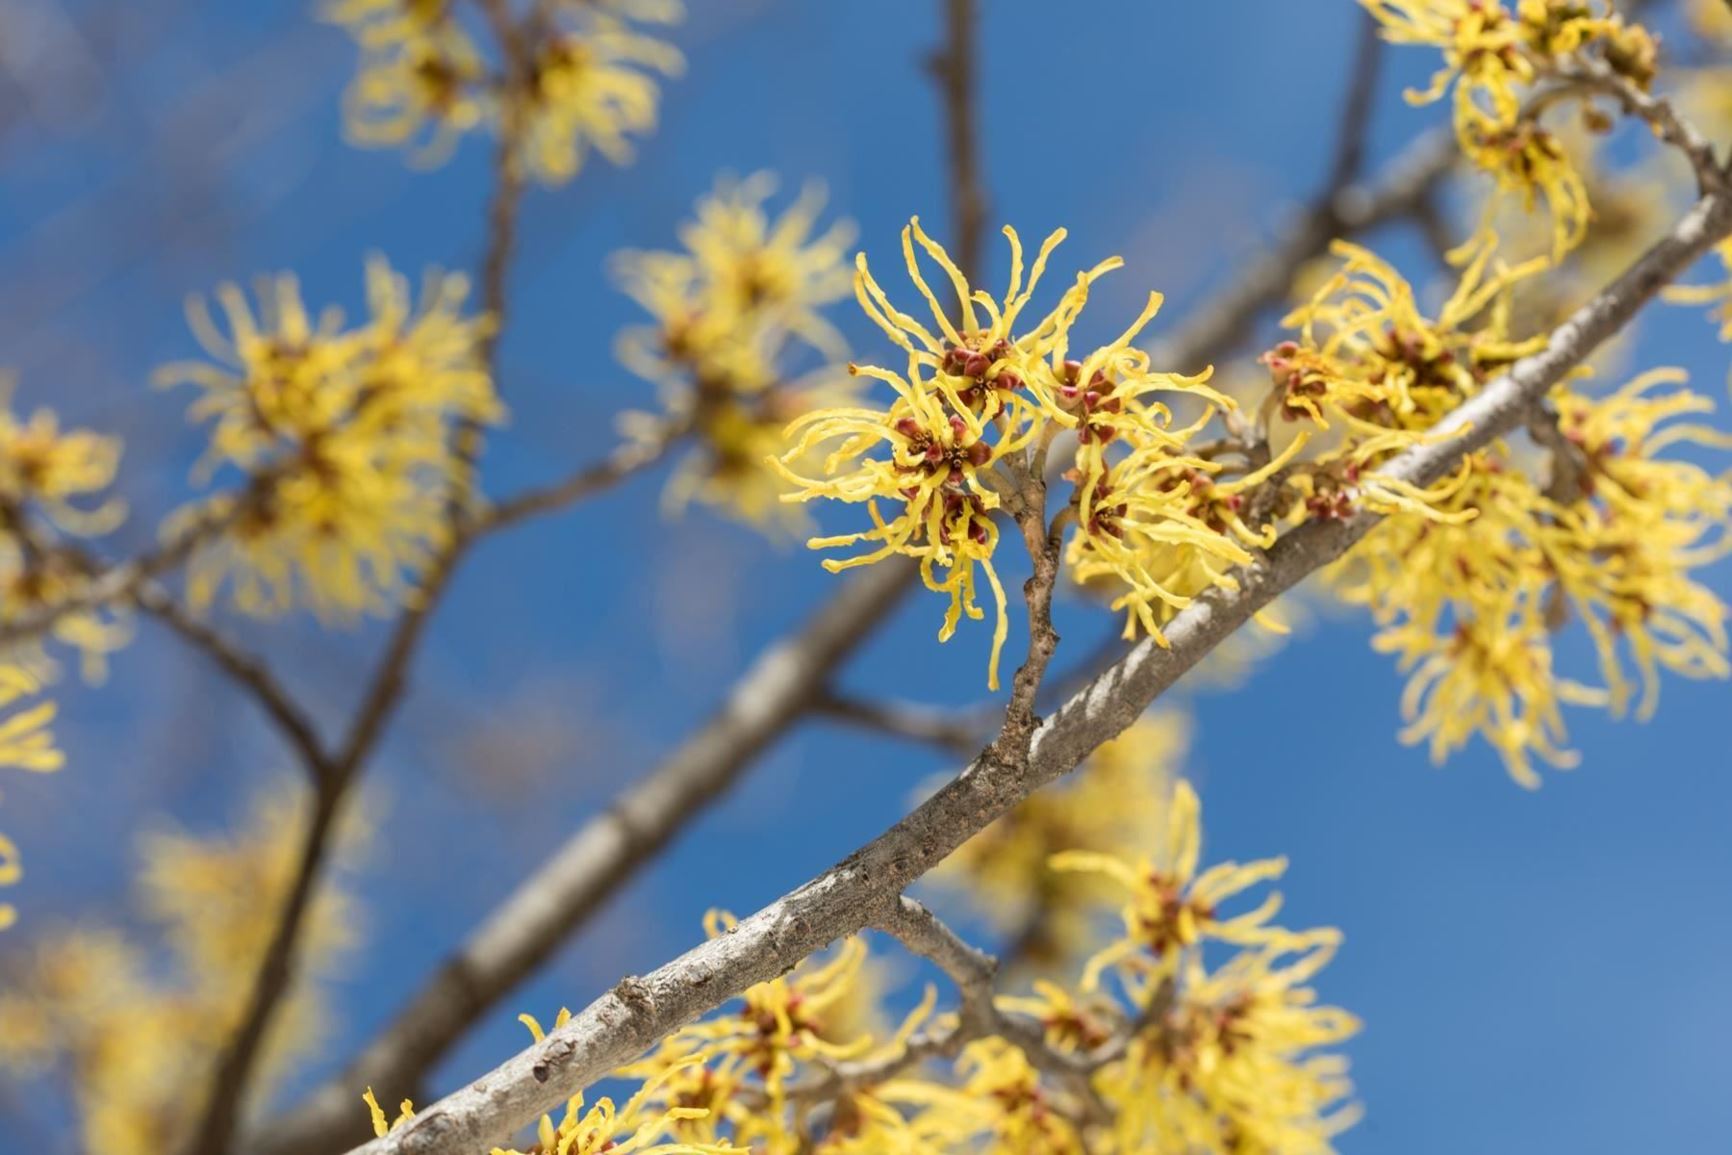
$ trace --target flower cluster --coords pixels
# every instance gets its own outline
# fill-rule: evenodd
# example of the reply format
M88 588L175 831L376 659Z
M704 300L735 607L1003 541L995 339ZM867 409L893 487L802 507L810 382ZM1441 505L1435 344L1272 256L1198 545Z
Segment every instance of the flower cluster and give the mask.
M141 840L138 905L170 949L167 958L130 932L89 921L46 931L25 951L8 957L0 974L0 1072L23 1081L57 1070L69 1073L81 1147L114 1155L158 1155L183 1143L201 1104L186 1090L205 1084L209 1063L233 1035L294 876L307 800L284 788L260 794L241 826L228 836L200 836L164 829ZM356 913L339 869L314 901L286 1004L265 1044L262 1088L318 1044L328 1014L320 982L355 939ZM334 866L350 867L366 833L352 824L342 832Z
M0 626L19 623L81 595L89 586L91 565L78 548L80 540L103 535L117 527L125 515L124 504L108 495L121 452L118 439L79 429L63 429L53 411L40 408L24 418L11 408L12 381L0 379ZM57 665L38 635L8 646L0 656L0 766L37 772L57 771L64 762L50 729L56 714L56 703L41 696ZM106 656L130 638L127 622L114 611L95 606L55 614L47 637L76 651L86 677L93 680L103 675ZM0 833L0 888L17 884L22 874L19 849L11 839ZM0 901L0 930L10 926L18 916L15 907Z
M1131 345L1162 303L1158 293L1116 339L1073 358L1071 331L1096 280L1122 263L1114 257L1080 273L1051 310L1031 321L1024 316L1063 230L1048 237L1029 266L1016 231L1004 229L1011 251L1009 285L1001 298L973 289L950 255L914 221L902 233L903 256L910 278L931 312L932 327L897 308L870 272L864 254L858 257L854 289L862 310L906 356L902 370L852 364L851 373L889 385L894 397L885 407L855 405L814 410L791 423L777 467L797 488L783 500L826 498L867 506L871 529L811 539L812 548L863 546L864 552L823 563L831 573L900 554L918 559L925 586L951 599L939 637L948 641L963 616L979 619L978 575L984 575L997 609L988 684L996 690L999 653L1007 635L1004 592L993 561L1000 535L995 513L1020 498L1024 478L1045 469L1049 450L1061 431L1074 435L1073 496L1075 526L1068 556L1079 581L1109 575L1124 588L1114 606L1127 611L1127 633L1140 626L1159 639L1161 618L1204 588L1233 584L1228 569L1251 559L1241 542L1262 538L1232 515L1235 493L1210 481L1219 467L1185 451L1189 440L1228 400L1207 386L1208 372L1192 377L1152 370L1147 354ZM948 308L925 280L920 254L936 265L955 296ZM1180 425L1171 404L1192 404L1202 415Z
M411 146L420 163L442 163L463 135L489 125L510 140L512 163L544 183L560 185L574 178L592 149L619 165L632 158L632 138L655 128L659 98L656 76L678 74L684 63L677 49L636 29L634 23L669 24L684 16L680 0L614 0L606 5L577 0L557 0L541 5L524 26L492 27L495 62L477 31L465 25L454 0L329 0L324 16L348 30L361 50L361 65L346 97L346 132L355 143L368 146Z
M119 526L126 512L124 503L108 495L120 459L120 440L83 429L63 429L52 410L38 408L26 420L10 407L11 381L0 382L0 623L12 623L79 595L90 577L73 548L79 540L105 535ZM53 639L81 653L88 677L100 677L104 656L126 642L130 632L111 615L94 610L58 614L50 631ZM9 657L40 672L51 669L41 645L29 644Z
M893 1028L877 1013L886 1000L858 936L662 1041L649 1056L615 1073L636 1089L623 1109L604 1099L588 1111L575 1099L562 1121L542 1120L533 1151L756 1152L762 1155L942 1155L948 1153L1145 1155L1155 1151L1323 1153L1356 1116L1344 1059L1330 1050L1358 1029L1352 1015L1320 1004L1309 984L1340 944L1335 930L1288 931L1272 925L1276 896L1237 914L1223 911L1242 892L1280 874L1281 860L1201 867L1198 800L1187 785L1161 790L1165 838L1153 856L1135 863L1082 850L1057 857L1053 865L1068 877L1097 872L1109 891L1123 896L1123 931L1099 952L1074 984L1039 981L1028 995L997 997L989 1015L940 1011L931 986ZM379 1135L413 1117L409 1103L390 1121L368 1092L366 1099ZM710 932L725 933L731 920L714 915ZM538 1041L542 1027L524 1017Z
M1468 456L1457 474L1425 490L1379 480L1376 470L1394 451L1413 443L1511 361L1539 346L1510 335L1508 303L1512 289L1541 266L1495 267L1489 243L1473 256L1435 320L1421 315L1407 282L1368 251L1339 245L1343 270L1289 319L1298 336L1266 357L1276 385L1269 408L1300 422L1341 426L1341 437L1296 465L1288 482L1307 517L1347 516L1364 507L1389 515L1332 574L1337 594L1369 608L1381 629L1374 643L1408 670L1405 740L1426 742L1439 760L1479 733L1490 743L1519 782L1535 784L1532 759L1570 766L1562 705L1600 705L1620 714L1633 698L1622 655L1634 661L1642 679L1642 712L1651 711L1659 668L1696 677L1726 675L1725 609L1691 574L1722 553L1732 496L1727 480L1665 453L1681 443L1712 445L1724 440L1711 431L1674 420L1709 406L1688 390L1652 397L1655 387L1679 383L1674 374L1650 374L1603 398L1559 386L1551 398L1552 413L1536 418L1551 463L1546 477L1534 452L1505 438ZM1599 653L1597 686L1560 677L1554 669L1553 637L1575 612Z
M1646 90L1655 76L1657 46L1651 34L1616 13L1607 0L1459 0L1360 0L1392 43L1428 45L1442 50L1446 61L1426 90L1408 93L1409 101L1426 104L1453 92L1454 125L1462 151L1477 168L1493 177L1498 190L1519 196L1529 209L1543 198L1553 220L1553 256L1560 256L1581 241L1591 216L1586 185L1555 134L1538 123L1545 99L1524 108L1525 97L1538 81L1554 77L1571 57L1588 57L1637 89Z
M843 340L821 311L848 293L849 276L844 262L853 227L844 221L819 229L822 190L811 186L778 215L766 209L776 181L763 172L743 180L725 178L697 204L696 217L680 228L680 251L624 251L614 258L614 272L625 292L653 318L653 324L629 328L619 339L619 357L628 368L660 388L663 415L628 414L627 432L646 438L687 430L698 443L669 483L667 503L677 509L695 500L759 526L788 521L794 508L779 501L788 484L764 460L782 447L782 431L791 420L819 405L843 404L852 398L851 381L831 368L846 355ZM813 373L799 373L800 362L816 358L822 365Z
M245 485L184 508L166 527L195 541L187 588L194 607L208 606L226 584L238 610L271 617L300 604L327 620L345 621L386 610L413 595L415 578L445 544L451 531L450 504L459 497L466 475L452 443L454 424L496 422L503 416L480 350L491 321L462 315L466 278L430 273L417 303L406 280L376 258L367 267L368 322L348 329L335 309L310 319L294 279L286 274L260 284L258 317L239 288L225 285L217 294L227 322L225 333L197 297L188 309L195 334L213 361L170 364L157 373L160 384L191 383L201 392L188 411L193 420L210 422L209 447L196 472L204 479L226 465L244 474Z

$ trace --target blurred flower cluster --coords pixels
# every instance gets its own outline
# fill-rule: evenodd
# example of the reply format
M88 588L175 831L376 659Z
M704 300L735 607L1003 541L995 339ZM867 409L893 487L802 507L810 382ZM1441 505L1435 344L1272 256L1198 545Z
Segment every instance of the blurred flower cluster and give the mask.
M671 45L636 28L676 23L684 15L681 0L545 0L527 22L513 19L504 2L473 7L450 0L328 0L324 18L347 29L361 52L360 67L346 97L346 126L350 139L363 146L410 146L418 163L443 163L464 135L485 128L501 135L515 170L552 186L568 182L579 172L591 150L622 166L632 160L632 139L655 128L659 102L658 77L680 73L684 58Z
M152 934L93 920L40 930L28 950L7 956L0 977L0 1071L24 1083L51 1075L70 1085L82 1148L116 1155L156 1155L177 1148L201 1106L187 1089L201 1085L212 1056L220 1052L240 1019L294 876L307 799L281 783L261 793L235 830L205 837L164 827L141 837L136 902ZM262 1071L273 1079L320 1042L328 1015L320 983L356 941L358 918L338 872L314 901L288 1002L267 1040ZM365 828L350 821L341 836L338 867L351 866L367 841Z
M765 461L782 448L785 425L813 408L849 403L855 390L836 364L846 355L845 342L821 311L848 293L849 277L845 261L854 230L846 221L819 228L823 191L812 185L777 215L766 208L776 184L770 173L757 173L743 180L724 178L697 206L695 218L680 227L678 251L624 251L614 256L613 271L624 291L649 314L654 323L627 329L617 342L621 362L661 391L661 414L629 413L624 421L627 434L645 441L685 433L696 443L669 483L666 505L677 511L693 500L769 530L801 521L796 511L778 500L789 486Z
M447 509L468 483L453 432L462 423L496 423L503 415L480 349L492 321L463 315L468 280L460 275L429 272L417 301L406 280L377 257L367 264L368 322L348 329L337 309L310 318L292 275L261 281L257 316L239 287L225 284L218 292L227 332L198 297L188 306L193 330L212 361L171 364L158 372L159 384L189 383L199 390L188 415L210 425L209 445L196 474L207 480L225 466L241 475L244 484L183 508L165 529L195 542L187 584L193 607L206 608L226 585L237 610L270 617L301 606L332 622L385 612L413 596L416 577L445 546L452 528Z

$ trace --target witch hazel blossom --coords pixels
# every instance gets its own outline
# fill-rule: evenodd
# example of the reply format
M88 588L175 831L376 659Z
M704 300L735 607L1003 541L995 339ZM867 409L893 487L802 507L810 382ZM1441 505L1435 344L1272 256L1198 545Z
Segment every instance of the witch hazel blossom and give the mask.
M948 641L963 618L981 619L977 573L984 576L996 609L988 685L997 690L1000 653L1008 633L1005 593L994 560L999 538L997 516L1016 496L1020 477L1043 464L1059 433L1074 433L1074 466L1068 474L1087 505L1111 489L1119 460L1132 452L1173 453L1205 422L1175 428L1171 407L1161 398L1185 395L1209 411L1232 403L1207 386L1208 375L1157 373L1133 342L1161 307L1160 294L1151 294L1142 312L1116 339L1092 349L1072 351L1070 334L1096 280L1122 264L1116 257L1081 271L1053 308L1029 324L1025 317L1063 231L1050 234L1028 264L1019 234L1006 227L1011 273L1002 297L973 288L945 249L925 233L916 218L902 232L902 252L909 276L931 316L931 324L900 311L870 271L864 253L856 260L856 296L863 311L907 357L902 370L856 363L851 372L890 387L890 403L827 408L804 415L787 428L788 448L775 465L797 487L785 500L825 498L866 506L871 528L811 539L813 549L866 546L865 553L824 563L833 572L900 554L917 558L926 587L951 597L939 639ZM948 306L928 281L923 263L935 264L952 291ZM1248 557L1229 547L1234 561Z

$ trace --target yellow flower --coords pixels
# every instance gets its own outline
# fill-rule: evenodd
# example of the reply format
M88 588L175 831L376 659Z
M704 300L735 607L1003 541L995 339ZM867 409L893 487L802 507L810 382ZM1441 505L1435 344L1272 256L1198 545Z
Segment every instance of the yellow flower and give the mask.
M997 608L987 683L997 689L999 655L1008 632L1004 592L992 560L1000 533L993 516L1021 470L1039 465L1058 431L1077 430L1076 477L1086 512L1114 467L1110 455L1146 446L1156 455L1175 452L1200 424L1174 432L1171 412L1153 393L1187 394L1213 406L1231 404L1204 384L1207 374L1189 378L1150 370L1148 357L1130 344L1159 308L1161 296L1152 293L1143 312L1116 340L1072 360L1069 334L1095 280L1122 263L1111 258L1078 275L1055 308L1030 325L1021 320L1063 230L1048 236L1026 274L1020 237L1006 227L1012 257L1008 289L1000 299L972 289L948 253L913 221L902 232L902 249L909 276L929 308L935 329L896 308L870 273L863 253L857 260L856 297L864 312L907 357L902 371L857 364L852 372L889 384L896 395L885 409L862 406L819 409L791 423L779 468L798 488L783 500L830 499L866 505L872 529L810 540L812 549L865 544L866 553L824 563L832 572L899 554L918 558L926 586L951 597L939 640L949 640L962 617L984 617L976 601L977 569L985 574ZM928 284L915 246L940 269L955 294L955 319Z
M1445 62L1426 90L1407 92L1409 103L1429 103L1443 97L1454 85L1458 108L1484 96L1503 118L1514 118L1520 104L1514 87L1534 80L1534 62L1524 51L1523 30L1500 0L1359 0L1365 9L1378 21L1385 39L1393 43L1429 46L1443 50Z
M125 517L125 503L106 495L119 463L120 440L81 429L62 429L54 412L39 408L25 420L10 407L12 380L0 374L0 621L14 621L76 596L89 584L85 564L65 549L66 539L99 536L115 529ZM80 653L86 678L93 681L102 677L105 656L130 640L130 629L116 611L95 609L58 615L48 634ZM38 640L23 641L11 656L11 664L26 666L43 675L52 675L54 666Z
M461 315L468 282L460 276L431 274L416 303L406 282L376 257L366 270L371 321L347 331L336 309L309 319L294 279L285 275L261 286L258 319L237 287L224 285L218 292L229 330L223 334L196 297L188 310L195 333L214 362L172 364L158 372L159 384L190 382L202 391L189 416L212 424L201 477L226 464L247 474L246 487L185 508L168 525L171 534L199 521L223 524L225 531L198 545L189 568L188 595L196 608L210 604L224 584L233 584L233 604L245 613L272 617L300 604L329 620L347 621L366 613L383 613L413 595L415 578L448 539L448 505L462 482L450 443L456 422L494 423L502 417L479 347L492 322Z
M55 744L50 727L56 713L56 705L49 700L20 705L37 694L41 688L39 680L27 669L12 665L0 665L0 766L41 773L57 771L64 765L64 756ZM0 888L17 884L23 875L18 846L9 838L0 833ZM16 908L0 901L0 931L16 923Z
M617 165L628 164L634 155L630 137L650 132L656 124L659 95L655 74L674 76L683 70L683 56L668 43L635 31L627 21L587 4L561 4L554 11L563 21L536 48L527 92L508 94L505 114L509 132L514 118L521 118L520 157L527 171L547 185L563 184L575 176L592 148ZM678 6L666 5L662 14L669 20L680 16Z
M1164 647L1167 643L1161 626L1199 594L1211 588L1238 588L1232 570L1253 560L1249 548L1265 548L1274 542L1274 528L1266 524L1254 530L1242 520L1246 495L1286 465L1306 444L1303 436L1266 466L1233 478L1217 481L1222 464L1175 452L1158 441L1141 445L1077 491L1077 528L1068 547L1067 560L1077 581L1085 584L1106 579L1122 590L1111 600L1111 609L1127 611L1124 636L1133 637L1139 627ZM1200 425L1183 432L1186 441Z
M849 1029L860 1020L855 1000L867 953L864 942L857 937L846 940L829 960L809 960L787 977L756 985L742 995L740 1010L688 1028L670 1038L662 1056L651 1060L657 1067L676 1065L695 1055L707 1061L724 1058L757 1075L775 1095L800 1060L856 1058L874 1046L874 1037ZM726 932L735 923L730 915L711 911L705 926L712 937Z
M900 396L886 413L863 408L816 410L793 421L786 432L793 445L775 463L795 488L787 497L797 500L820 497L867 505L874 529L809 540L813 549L868 544L868 551L844 560L826 559L823 567L833 573L900 553L919 558L922 578L929 589L950 595L950 604L938 639L948 641L963 615L976 620L984 615L976 603L976 566L985 574L997 608L988 677L989 688L998 689L998 657L1008 633L1005 595L991 560L1000 533L991 515L1001 502L987 475L996 461L1026 444L1026 437L1009 436L993 445L987 428L969 409L951 410L942 400L885 371L863 366L857 372L891 382ZM822 460L819 477L803 476L793 470L827 442L843 442ZM888 522L878 508L881 500L900 506ZM876 448L886 451L883 457L862 456Z
M962 1078L960 1090L976 1105L973 1112L957 1112L964 1120L972 1113L977 1133L972 1143L958 1149L1001 1155L1038 1152L1042 1155L1085 1155L1091 1149L1084 1143L1081 1129L1053 1107L1053 1096L1043 1084L1040 1075L1020 1049L1000 1039L985 1039L968 1044L957 1065Z
M629 414L628 431L658 435L668 421L690 428L698 447L678 468L666 492L667 505L676 512L694 499L758 526L805 521L797 508L780 501L789 484L765 462L782 448L782 431L790 421L816 408L852 403L854 388L838 370L797 377L801 361L815 353L829 363L842 356L845 344L820 311L846 293L850 279L842 258L853 228L844 221L817 232L822 193L813 185L777 217L765 210L775 180L761 172L741 182L725 178L697 206L696 219L681 227L682 251L622 252L614 258L614 272L625 290L656 322L627 330L619 341L619 357L631 370L660 386L666 418Z
M368 147L412 146L415 162L432 166L447 160L460 137L483 123L491 103L486 64L473 40L457 20L450 0L333 0L324 7L323 18L347 28L361 50L360 68L344 96L345 133L352 143Z
M1443 51L1445 63L1426 90L1407 94L1411 103L1430 103L1453 89L1454 128L1465 156L1493 177L1500 191L1518 193L1529 210L1543 196L1553 219L1555 259L1582 240L1590 216L1585 183L1553 136L1536 122L1542 108L1523 109L1526 92L1570 56L1590 54L1637 87L1646 89L1655 75L1657 44L1642 27L1626 23L1606 0L1519 0L1513 12L1502 0L1360 0L1391 42L1435 46Z
M1518 195L1529 213L1542 197L1552 220L1552 255L1555 260L1579 245L1585 237L1593 214L1586 182L1553 134L1528 119L1506 123L1475 109L1468 110L1461 122L1461 142L1465 156L1482 171L1492 176L1498 190Z
M389 1121L376 1099L373 1090L369 1086L362 1097L368 1107L373 1128L377 1137L383 1137L407 1124L414 1116L413 1104L409 1099L401 1100L397 1117Z
M62 430L54 413L41 408L23 420L10 408L12 381L0 377L0 623L25 618L79 593L89 581L84 563L65 551L66 538L103 535L124 518L124 504L105 495L115 475L120 449L118 440L83 430ZM38 697L57 667L40 640L18 643L0 663L0 766L36 772L58 771L64 760L50 728L56 713L55 703ZM80 653L86 678L100 678L105 657L131 636L125 621L104 610L93 609L58 615L48 635ZM19 847L0 833L0 888L15 885L22 876ZM17 908L0 901L0 931L17 921Z
M1252 887L1279 877L1286 869L1285 858L1260 860L1248 864L1222 863L1198 873L1201 845L1199 799L1190 784L1180 779L1171 792L1164 839L1154 854L1133 864L1117 856L1089 851L1065 851L1051 857L1052 870L1096 873L1110 878L1131 894L1121 911L1125 935L1090 958L1083 972L1083 989L1095 989L1105 968L1122 964L1167 973L1177 966L1183 952L1208 938L1243 945L1272 941L1286 934L1267 925L1281 905L1280 894L1272 893L1252 911L1223 917L1220 904Z
M1124 1058L1103 1071L1096 1080L1116 1111L1113 1133L1120 1151L1178 1150L1226 1153L1246 1151L1328 1155L1334 1137L1359 1119L1344 1057L1319 1050L1357 1034L1359 1022L1344 1010L1316 1005L1316 995L1306 984L1333 956L1341 938L1335 930L1316 930L1241 952L1213 972L1194 956L1183 967L1180 986L1165 1014L1133 1039Z
M1682 384L1681 372L1657 371L1642 375L1601 400L1559 390L1555 394L1561 432L1582 453L1584 499L1557 513L1542 529L1542 543L1556 572L1557 585L1581 617L1594 641L1611 711L1622 714L1634 692L1623 672L1621 653L1627 652L1636 664L1643 689L1636 716L1649 719L1657 707L1661 667L1684 677L1724 679L1732 675L1728 654L1727 609L1715 592L1695 579L1694 572L1732 553L1732 474L1716 474L1691 461L1658 456L1676 446L1732 449L1732 436L1677 419L1714 410L1712 401L1685 388L1655 397L1656 386Z
M688 1112L669 1125L678 1138L699 1143L715 1142L724 1127L737 1145L792 1154L797 1148L798 1129L783 1118L797 1074L805 1068L819 1074L841 1061L866 1061L899 1054L916 1029L928 1020L937 994L933 988L893 1033L880 1028L879 987L867 963L865 943L857 937L846 940L828 959L809 958L788 976L754 986L741 997L739 1005L669 1036L646 1058L620 1071L624 1077L649 1080L639 1098L643 1103ZM733 926L732 917L713 911L705 923L712 937Z
M1664 300L1680 304L1713 305L1710 316L1719 326L1718 335L1722 342L1732 341L1732 277L1715 284L1670 286L1663 291ZM1715 246L1715 255L1724 269L1732 273L1732 241L1723 241Z
M657 1115L643 1111L642 1097L652 1088L648 1085L622 1109L617 1109L610 1098L602 1097L586 1113L582 1093L572 1097L561 1120L556 1125L551 1116L543 1116L538 1126L536 1146L531 1155L701 1155L739 1150L724 1144L693 1144L656 1141L671 1123L703 1113L675 1108ZM397 1117L389 1121L369 1087L363 1095L376 1136L383 1137L409 1123L415 1117L411 1100L402 1100ZM513 1149L494 1148L489 1155L525 1155ZM539 1027L534 1028L537 1038L541 1038Z
M1396 655L1409 680L1403 699L1407 742L1426 742L1439 761L1479 733L1494 747L1517 782L1538 785L1531 758L1565 769L1579 760L1567 747L1562 705L1591 706L1622 713L1634 695L1623 657L1633 658L1643 684L1639 716L1651 715L1657 699L1659 669L1697 678L1728 676L1726 608L1693 573L1728 552L1726 526L1732 523L1732 480L1663 454L1681 444L1726 448L1728 437L1677 418L1709 411L1711 403L1686 389L1654 397L1655 386L1680 382L1679 374L1663 371L1644 375L1603 398L1559 387L1551 394L1564 456L1554 456L1543 488L1522 456L1505 442L1471 455L1458 484L1421 517L1392 516L1330 574L1340 597L1369 607L1380 628L1373 646ZM1580 618L1595 648L1602 686L1584 685L1555 669L1552 639L1572 618Z

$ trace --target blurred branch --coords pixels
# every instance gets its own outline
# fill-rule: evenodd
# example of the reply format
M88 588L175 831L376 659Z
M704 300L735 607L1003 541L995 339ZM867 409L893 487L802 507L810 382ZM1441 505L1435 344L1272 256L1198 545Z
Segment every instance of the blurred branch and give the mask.
M34 613L0 625L0 649L45 633L66 616L135 600L140 587L183 564L199 546L227 529L249 507L245 495L240 495L225 508L210 508L168 540L128 561L105 563L81 555L73 559L89 576L85 584L73 595L37 609Z
M1234 349L1248 337L1259 315L1285 295L1296 272L1308 261L1326 252L1330 242L1338 237L1354 235L1414 213L1431 189L1457 162L1457 149L1453 134L1447 127L1431 130L1394 160L1375 182L1325 191L1312 206L1298 215L1247 269L1236 275L1232 285L1187 322L1180 337L1167 342L1155 341L1150 350L1154 362L1186 370Z
M587 822L527 878L476 928L344 1073L322 1086L287 1117L267 1123L244 1147L249 1152L327 1154L365 1129L365 1119L354 1111L356 1086L371 1085L396 1096L419 1082L481 1014L535 969L625 881L738 777L744 768L803 715L833 671L913 585L914 562L895 558L853 578L797 632L762 653L732 690L718 711L601 814Z
M1326 184L1326 200L1346 188L1361 175L1369 141L1369 128L1375 105L1376 88L1381 71L1386 42L1381 37L1377 20L1367 11L1358 10L1358 33L1348 89L1344 102L1334 155Z
M1167 629L1168 649L1148 638L1039 726L1024 760L1006 760L988 751L901 821L824 873L743 921L646 976L628 978L537 1044L421 1112L401 1128L356 1150L367 1155L472 1155L640 1054L657 1040L755 985L770 980L828 944L890 914L902 890L972 836L1132 724L1153 700L1276 597L1349 549L1382 519L1363 511L1347 519L1310 521L1285 534L1266 554L1241 571L1237 589L1211 589L1178 614ZM1732 232L1732 200L1717 194L1700 200L1659 243L1552 332L1545 349L1521 359L1439 423L1438 436L1403 452L1385 466L1388 476L1423 487L1447 475L1464 456L1514 429L1544 393L1629 322L1659 290Z
M945 101L946 151L952 216L959 266L971 282L977 281L981 271L985 235L986 197L982 184L978 127L976 69L979 53L977 0L945 0L945 42L928 60Z
M623 481L657 463L690 430L687 422L665 421L651 437L625 442L601 460L584 466L563 480L541 488L530 489L501 501L477 514L467 531L472 535L510 528L523 521L562 509Z
M966 754L978 749L984 737L990 733L990 719L978 710L943 710L912 703L870 700L845 696L827 690L812 703L812 711L816 715L867 730L918 743L932 745L952 754ZM990 714L998 714L997 708L989 705Z
M315 790L331 773L331 761L311 720L262 659L241 649L208 624L198 619L165 589L153 582L141 585L134 597L137 605L207 657L232 680L248 691L293 747L309 774Z

